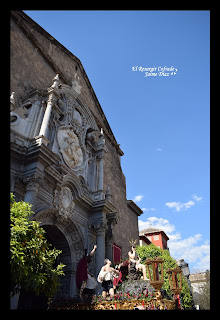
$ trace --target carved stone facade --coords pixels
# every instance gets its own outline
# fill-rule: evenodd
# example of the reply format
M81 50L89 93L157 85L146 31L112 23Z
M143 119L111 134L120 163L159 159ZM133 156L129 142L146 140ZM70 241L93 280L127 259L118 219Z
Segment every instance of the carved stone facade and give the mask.
M11 125L11 191L15 194L16 200L25 200L32 204L34 213L32 219L41 221L42 225L46 230L48 238L62 253L59 259L66 265L65 273L59 293L73 297L78 294L75 281L76 265L83 256L85 248L90 251L96 242L98 247L89 267L91 272L97 277L105 257L112 259L112 243L115 242L122 247L122 259L126 259L129 246L129 238L138 239L138 217L142 212L137 206L133 206L127 201L125 180L120 163L120 157L124 154L117 143L80 61L31 19L21 11L12 11L11 18L11 111L10 115Z

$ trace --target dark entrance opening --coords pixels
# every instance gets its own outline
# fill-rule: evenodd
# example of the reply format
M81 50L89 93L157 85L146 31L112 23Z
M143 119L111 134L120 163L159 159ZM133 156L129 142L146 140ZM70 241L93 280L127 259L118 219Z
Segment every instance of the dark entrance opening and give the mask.
M64 297L69 296L70 288L70 264L71 260L70 253L70 249L67 241L64 235L56 226L52 225L43 225L43 227L46 232L45 237L47 238L48 242L52 244L57 250L62 250L62 253L57 257L56 266L61 262L67 266L64 269L65 276L61 276L60 285L54 297L56 298L64 296ZM44 294L37 295L32 292L28 292L22 289L20 293L18 305L17 309L24 310L39 310L39 309L43 310L47 309L47 305L48 299Z

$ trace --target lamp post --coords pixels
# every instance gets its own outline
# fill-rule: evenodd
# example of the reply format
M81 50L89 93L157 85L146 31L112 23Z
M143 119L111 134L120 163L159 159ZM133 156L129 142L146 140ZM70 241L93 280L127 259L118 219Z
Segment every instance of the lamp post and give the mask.
M164 278L163 270L163 266L164 260L159 257L157 257L152 259L149 258L145 261L147 268L150 280L150 285L155 288L156 294L156 299L159 300L162 298L160 290L164 283L163 277ZM161 266L160 270L162 271L159 274L159 266Z
M176 304L176 308L179 309L181 308L180 304L180 300L179 295L182 289L182 271L180 267L177 267L173 269L167 269L167 271L169 282L171 292L173 293Z

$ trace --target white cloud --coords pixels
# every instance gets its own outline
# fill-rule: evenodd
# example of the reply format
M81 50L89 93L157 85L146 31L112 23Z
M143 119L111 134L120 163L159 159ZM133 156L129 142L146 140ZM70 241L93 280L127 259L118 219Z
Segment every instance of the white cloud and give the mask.
M135 202L140 202L143 198L144 196L140 194L136 196L135 197L133 200Z
M201 271L205 271L210 269L210 248L208 248L209 252L208 252L201 258L200 259L193 267L192 269L192 273L198 271L196 272Z
M191 196L193 197L193 199L198 202L199 200L200 202L203 198L204 197L200 197L195 194Z
M182 210L184 211L190 208L195 205L195 202L193 201L189 201L185 203L179 202L168 202L164 204L170 208L174 208L177 212L180 212Z
M197 243L202 241L202 235L200 234L195 234L195 235L179 241L169 241L168 245L170 250L171 255L177 259L184 259L189 265L191 272L196 271L194 270L205 271L206 269L210 269L210 244L205 241L200 245Z
M204 271L210 268L210 247L209 240L202 241L202 235L198 233L189 237L182 239L181 234L176 231L176 227L166 219L162 218L152 217L148 217L147 221L140 220L138 221L139 225L139 229L140 231L145 229L151 227L163 230L167 235L169 237L168 244L170 251L171 256L175 259L184 259L189 265L191 273L198 271Z
M155 211L157 209L153 208L141 208L141 210L145 212L148 211Z
M180 239L181 239L181 234L179 233L175 233L177 234L169 234L169 241L176 241Z
M173 252L177 253L181 251L183 251L195 244L200 240L201 240L202 235L200 234L195 234L195 235L179 241L174 243L170 242L171 249L172 247Z
M148 217L147 221L138 220L139 225L139 229L140 231L145 229L151 227L158 229L162 229L165 233L172 233L175 229L175 227L172 223L171 225L167 219L166 219L154 217Z
M185 203L179 202L169 202L165 203L165 205L176 210L177 212L184 211L191 208L191 207L195 205L195 201L198 202L202 200L204 198L202 197L201 197L195 194L193 194L192 197L194 201L191 200Z
M164 150L161 148L156 148L156 151L162 152Z

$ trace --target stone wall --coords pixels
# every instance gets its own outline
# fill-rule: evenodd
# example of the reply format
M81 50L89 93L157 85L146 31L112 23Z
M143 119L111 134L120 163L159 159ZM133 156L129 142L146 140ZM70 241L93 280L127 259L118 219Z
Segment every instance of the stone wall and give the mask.
M117 213L117 224L114 225L113 230L114 241L122 247L122 258L126 260L129 247L129 239L138 239L138 214L141 214L140 209L135 212L128 206L126 196L126 184L125 177L121 169L120 158L123 154L117 143L85 71L79 59L72 54L42 28L22 12L17 11L13 11L11 22L11 91L15 92L15 99L17 103L25 99L27 95L36 90L46 89L51 86L52 80L58 72L61 82L70 86L73 81L76 73L81 89L79 95L79 99L90 108L99 129L103 128L105 142L104 167L104 192L109 188L111 195L111 202L115 206ZM21 183L17 184L21 197L25 194L24 187ZM49 192L48 199L50 199L53 188L52 184L47 182ZM22 164L18 161L17 168L22 168Z

